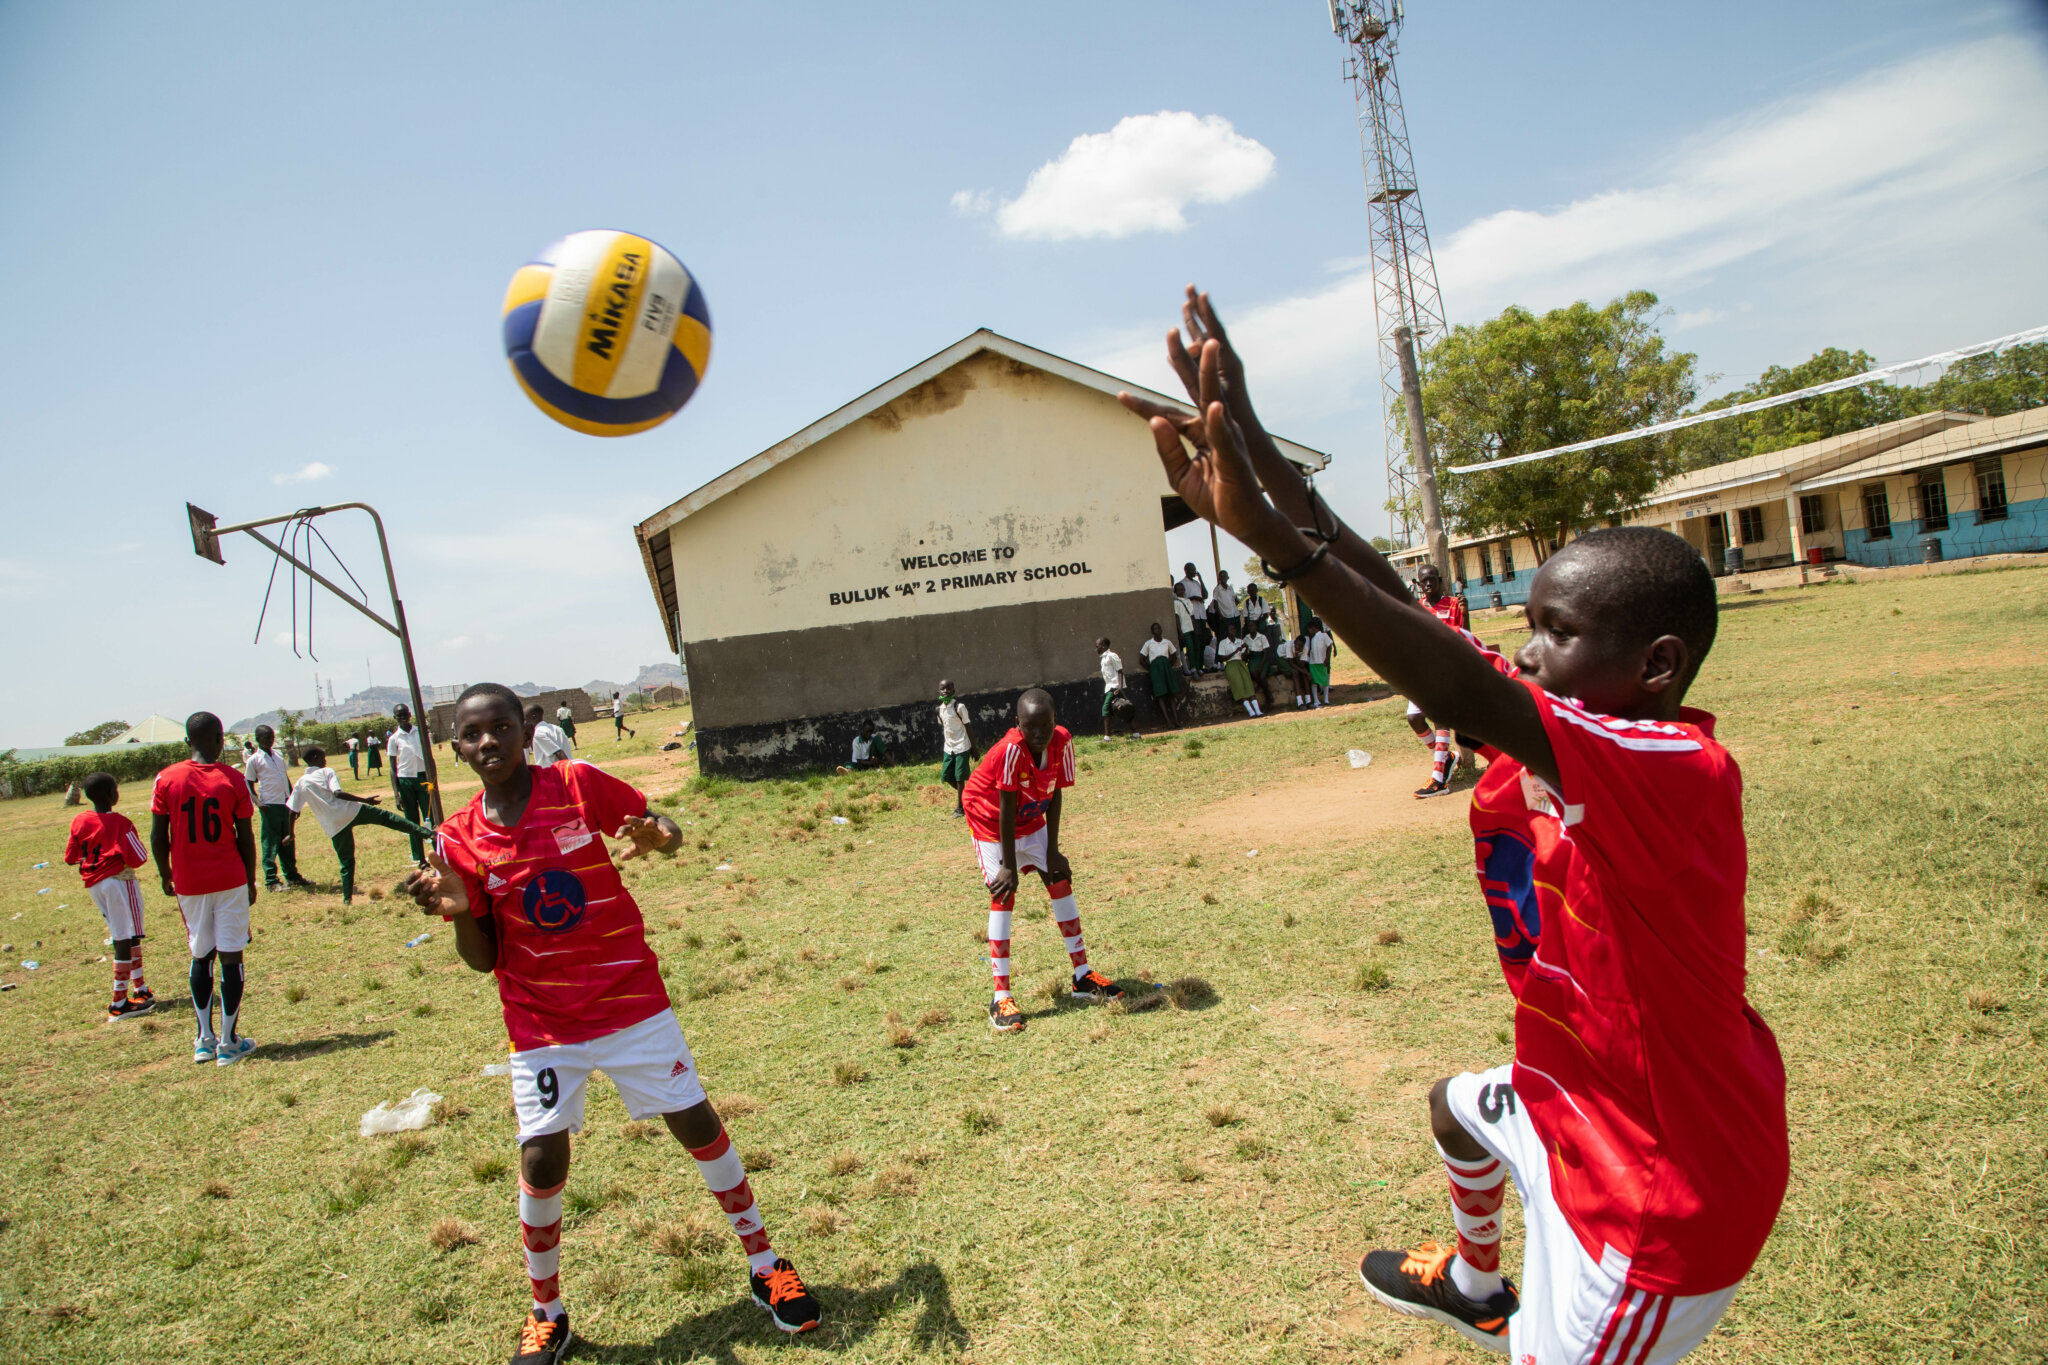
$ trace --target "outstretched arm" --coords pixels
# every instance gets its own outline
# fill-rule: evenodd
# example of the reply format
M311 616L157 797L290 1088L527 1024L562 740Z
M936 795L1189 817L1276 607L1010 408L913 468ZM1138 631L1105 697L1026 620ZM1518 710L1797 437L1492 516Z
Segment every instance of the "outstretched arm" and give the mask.
M1556 760L1528 689L1496 670L1457 633L1337 556L1335 545L1317 546L1262 490L1241 431L1225 405L1220 343L1212 338L1203 344L1197 377L1202 411L1196 420L1154 414L1148 421L1170 483L1194 512L1226 530L1284 572L1332 631L1399 692L1413 699L1438 725L1472 734L1524 763L1539 778L1556 785Z
M1208 295L1190 285L1181 311L1188 342L1184 342L1180 328L1167 333L1168 359L1196 407L1205 406L1200 375L1200 356L1211 342L1217 346L1225 407L1243 435L1246 453L1253 471L1276 509L1294 525L1317 528L1331 534L1330 553L1380 590L1406 602L1410 599L1406 585L1380 552L1343 522L1310 488L1303 476L1283 455L1258 418L1249 399L1241 357L1236 354ZM1119 396L1126 408L1148 419L1163 417L1181 426L1190 420L1185 415L1126 393Z

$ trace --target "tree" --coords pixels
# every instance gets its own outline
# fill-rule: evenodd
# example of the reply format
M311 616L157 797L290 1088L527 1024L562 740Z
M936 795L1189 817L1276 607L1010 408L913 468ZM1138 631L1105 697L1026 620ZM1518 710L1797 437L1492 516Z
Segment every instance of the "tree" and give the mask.
M1677 416L1697 395L1694 353L1668 352L1656 325L1660 312L1655 294L1636 290L1598 309L1583 301L1539 316L1517 306L1480 325L1459 325L1429 350L1423 405L1439 467L1489 461L1620 432ZM1636 507L1676 464L1674 447L1666 438L1650 438L1479 474L1439 476L1445 518L1456 535L1484 535L1510 528L1528 537L1541 561L1573 534Z
M1998 416L2035 407L2048 406L2048 342L2010 347L2002 352L1965 359L1950 367L1940 378L1919 391L1925 409L1962 411Z
M66 746L94 745L107 743L133 726L125 720L109 720L67 737L64 742Z
M1909 416L1926 406L1921 391L1880 383L1826 394L1739 417L1704 424L1675 434L1681 468L1695 469L1769 451L1782 450ZM1830 347L1791 367L1770 365L1756 381L1699 407L1699 411L1713 411L1866 372L1878 364L1868 352Z

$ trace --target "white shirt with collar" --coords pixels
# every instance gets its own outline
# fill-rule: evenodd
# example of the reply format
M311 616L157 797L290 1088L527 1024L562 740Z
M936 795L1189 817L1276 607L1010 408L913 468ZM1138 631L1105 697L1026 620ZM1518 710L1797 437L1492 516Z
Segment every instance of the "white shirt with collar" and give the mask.
M535 726L532 746L528 751L529 761L537 766L548 766L559 761L569 761L573 756L571 744L565 732L556 724L543 720Z
M1123 667L1120 657L1112 650L1106 650L1100 656L1101 674L1106 690L1113 691L1117 689L1122 679Z
M387 736L386 749L393 776L407 778L424 777L426 769L420 733L417 724L410 730L394 730Z
M943 734L944 752L949 755L967 753L970 749L968 714L965 704L956 698L940 704L938 712Z
M1179 596L1189 602L1191 606L1198 608L1207 601L1207 590L1198 576L1190 576L1177 582L1176 591Z
M1219 640L1216 645L1217 662L1225 664L1240 657L1245 651L1245 644L1243 640L1235 637L1226 637Z
M1334 642L1333 637L1327 632L1319 629L1314 635L1310 636L1307 642L1307 661L1314 665L1324 665L1328 663Z
M330 766L306 771L291 792L287 805L291 810L301 812L310 810L323 832L331 838L353 822L363 809L362 803L342 800L336 793L342 790L338 776Z
M256 805L283 805L288 802L291 792L286 759L280 753L257 748L244 763L244 775L252 790Z
M1147 638L1140 646L1139 653L1142 659L1148 664L1156 658L1170 658L1176 647L1168 640Z
M1214 590L1213 599L1220 615L1227 620L1237 618L1239 614L1238 599L1235 591L1225 583Z

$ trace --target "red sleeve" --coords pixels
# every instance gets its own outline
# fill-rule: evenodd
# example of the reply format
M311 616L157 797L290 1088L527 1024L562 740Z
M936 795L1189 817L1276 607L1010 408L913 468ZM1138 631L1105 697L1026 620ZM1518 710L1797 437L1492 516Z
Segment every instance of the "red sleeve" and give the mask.
M63 857L63 861L68 865L77 865L80 861L82 851L79 826L84 816L79 816L71 825Z
M1076 783L1076 763L1071 734L1062 730L1062 749L1056 782L1056 789L1070 787Z
M174 804L161 772L152 784L150 809L153 815L168 815L172 813Z
M588 763L577 762L566 766L564 777L591 828L615 837L626 819L648 815L648 803L644 792Z
M124 862L131 868L140 868L148 862L147 852L134 825L126 817L116 814L109 818L118 822L119 833L117 841Z
M238 773L239 785L237 802L234 812L234 819L252 819L255 812L249 784L246 776Z
M1021 792L1021 786L1017 773L1024 747L1016 741L1006 741L1004 745L997 771L996 790L1007 792Z
M1559 774L1562 821L1575 845L1626 882L1655 885L1691 879L1690 866L1702 857L1720 864L1742 852L1739 773L1725 751L1694 724L1627 720L1592 714L1524 679L1539 710Z

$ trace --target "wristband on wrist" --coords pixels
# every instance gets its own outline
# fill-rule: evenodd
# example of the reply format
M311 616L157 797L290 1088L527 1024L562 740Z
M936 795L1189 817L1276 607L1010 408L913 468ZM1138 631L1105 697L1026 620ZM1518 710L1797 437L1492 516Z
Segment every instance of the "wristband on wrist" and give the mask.
M1275 582L1282 583L1297 579L1312 571L1327 556L1330 546L1330 540L1311 528L1297 528L1304 536L1316 541L1315 546L1305 558L1295 565L1286 569L1278 569L1262 558L1260 562L1263 572Z

